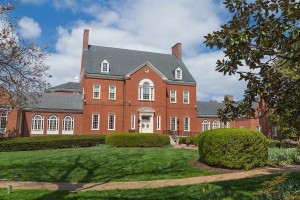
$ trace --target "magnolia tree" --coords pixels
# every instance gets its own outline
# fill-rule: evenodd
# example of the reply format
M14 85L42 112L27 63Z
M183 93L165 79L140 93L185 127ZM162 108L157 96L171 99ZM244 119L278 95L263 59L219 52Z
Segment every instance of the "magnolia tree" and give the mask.
M30 99L30 94L45 90L48 86L46 78L50 76L46 73L49 68L45 63L44 60L46 56L46 47L41 47L31 42L24 40L17 31L17 27L15 23L9 21L8 16L9 11L15 8L11 3L6 5L0 5L0 98L6 96L10 104L14 106L21 106ZM3 103L1 103L0 107L4 107Z
M219 111L220 118L224 121L242 116L254 117L255 110L251 106L253 102L257 101L258 96L266 104L268 109L261 114L265 115L271 112L276 116L279 117L277 121L282 121L289 126L295 128L300 134L300 76L295 76L290 74L300 74L300 50L299 46L300 36L300 5L299 1L293 0L258 0L254 1L240 0L226 0L224 3L230 14L231 18L221 29L205 36L205 44L213 49L223 50L225 56L223 60L218 60L216 64L216 71L223 73L225 75L230 75L239 74L240 80L247 81L247 87L244 93L244 99L240 102L233 102L225 101L225 109Z

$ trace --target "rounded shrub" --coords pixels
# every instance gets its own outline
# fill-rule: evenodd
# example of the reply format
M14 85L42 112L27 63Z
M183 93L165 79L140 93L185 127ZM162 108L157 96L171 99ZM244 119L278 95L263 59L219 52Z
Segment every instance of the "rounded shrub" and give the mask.
M201 161L209 165L234 169L250 169L259 166L263 166L266 164L268 157L268 143L265 136L260 132L254 130L242 129L225 129L215 129L204 132L200 134L199 139L198 147L199 151L200 161Z
M170 143L170 141L169 136L161 134L147 133L115 133L107 135L105 142L108 145L116 147L160 147L171 144Z

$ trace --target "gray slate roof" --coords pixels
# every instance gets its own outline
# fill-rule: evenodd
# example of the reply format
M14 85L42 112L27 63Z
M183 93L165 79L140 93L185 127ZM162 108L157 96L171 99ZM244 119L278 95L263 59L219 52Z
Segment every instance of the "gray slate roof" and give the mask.
M38 103L34 103L31 101L29 101L27 106L25 106L25 109L30 109L49 110L63 110L78 111L82 111L83 106L82 101L82 96L78 94L70 94L50 93L40 93L41 96L37 98L39 102Z
M89 45L89 49L84 51L85 73L87 75L101 75L101 71L100 66L101 62L106 59L109 63L110 71L108 75L116 76L120 76L122 77L130 72L142 64L148 61L166 77L168 78L168 80L179 82L189 82L196 83L195 79L194 79L187 68L182 61L178 60L174 55L157 53L148 52L132 50L108 47ZM182 80L175 79L175 71L179 66L182 70ZM108 73L103 73L104 75Z
M81 84L76 82L67 82L69 83L65 83L54 87L48 89L47 91L81 91Z
M220 109L224 108L224 104L223 103L215 102L202 102L198 101L197 104L197 116L205 116L209 117L209 116L213 117L217 117L217 110Z

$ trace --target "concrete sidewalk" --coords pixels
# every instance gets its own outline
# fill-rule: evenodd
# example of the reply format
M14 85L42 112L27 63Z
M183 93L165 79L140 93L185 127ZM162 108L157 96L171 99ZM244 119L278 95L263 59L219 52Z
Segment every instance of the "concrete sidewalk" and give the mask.
M195 177L179 179L157 180L149 181L127 182L88 183L75 183L53 182L44 182L22 181L0 180L0 188L6 188L11 184L13 189L35 189L58 190L78 191L99 190L130 189L155 188L165 187L170 186L179 186L195 184L217 182L222 181L239 179L255 177L273 174L277 174L285 172L291 172L300 171L300 165L289 165L282 167L267 167L265 168L247 171L230 173L221 174L208 176Z

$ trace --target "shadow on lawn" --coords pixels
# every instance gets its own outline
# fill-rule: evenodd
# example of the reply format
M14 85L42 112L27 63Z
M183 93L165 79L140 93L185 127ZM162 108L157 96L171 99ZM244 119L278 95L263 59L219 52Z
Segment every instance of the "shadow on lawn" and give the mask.
M143 170L139 172L134 170L136 165L143 163L145 165L151 161L151 159L128 160L127 158L121 156L115 155L115 159L111 159L109 164L104 156L101 162L97 161L97 162L92 159L85 160L85 163L81 162L81 155L78 155L72 164L70 164L66 167L60 171L60 176L59 180L68 180L68 178L73 172L77 174L80 170L82 176L77 181L78 183L73 184L61 182L52 183L57 185L58 191L54 191L39 197L35 200L61 199L77 199L76 195L68 195L74 191L78 192L85 189L88 189L114 181L121 179L125 177L146 175L153 174L153 175L162 173L163 172L176 172L178 162L175 162L167 166L149 170ZM89 187L85 186L85 182L86 183L92 182L99 179L104 180L100 183L96 183ZM46 176L48 176L50 180L57 180L57 177L45 170ZM124 162L128 162L127 163L126 169L123 168ZM120 199L120 197L116 198L110 196L109 199ZM99 171L98 168L102 168L104 170ZM115 162L114 165L110 162ZM112 169L111 166L115 166ZM93 197L87 199L93 199ZM98 197L95 199L99 199Z

